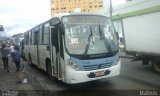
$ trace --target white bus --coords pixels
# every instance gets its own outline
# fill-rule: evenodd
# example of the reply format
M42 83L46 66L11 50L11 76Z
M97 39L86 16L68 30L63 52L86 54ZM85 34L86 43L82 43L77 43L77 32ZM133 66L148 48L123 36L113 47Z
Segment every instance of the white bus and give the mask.
M24 38L25 42L24 49L25 56L28 60L29 64L34 64L39 68L47 72L50 77L55 78L69 84L72 84L86 82L119 75L120 73L120 67L121 63L120 62L118 42L118 38L110 18L102 15L94 14L73 13L71 14L65 15L57 17L53 17L53 18L35 27L24 33Z

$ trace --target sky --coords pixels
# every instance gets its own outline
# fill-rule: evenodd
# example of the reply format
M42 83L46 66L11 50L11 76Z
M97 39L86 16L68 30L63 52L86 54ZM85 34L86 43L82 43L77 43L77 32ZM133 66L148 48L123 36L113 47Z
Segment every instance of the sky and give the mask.
M3 25L5 30L4 31L3 33L1 32L3 34L6 36L12 36L13 34L22 33L28 30L42 22L43 22L51 18L50 7L50 0L0 0L0 25ZM113 6L120 4L125 2L127 0L112 0ZM107 0L106 1L109 5L109 0Z

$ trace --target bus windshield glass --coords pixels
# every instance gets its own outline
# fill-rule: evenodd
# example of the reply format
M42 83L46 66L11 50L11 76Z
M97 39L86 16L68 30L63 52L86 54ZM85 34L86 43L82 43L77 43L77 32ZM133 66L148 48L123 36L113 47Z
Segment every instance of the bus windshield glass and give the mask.
M116 51L118 50L118 43L116 35L112 24L110 19L104 16L93 15L76 15L74 16L66 16L62 18L62 21L65 27L65 45L67 50L70 54L79 55L90 55L103 54Z

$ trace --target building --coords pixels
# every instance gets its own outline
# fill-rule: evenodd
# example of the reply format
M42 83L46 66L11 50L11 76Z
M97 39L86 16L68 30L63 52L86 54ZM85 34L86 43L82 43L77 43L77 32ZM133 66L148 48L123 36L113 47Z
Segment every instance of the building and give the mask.
M51 0L51 15L53 16L60 13L68 13L73 12L75 8L80 8L81 10L81 12L95 12L101 9L103 4L103 0Z

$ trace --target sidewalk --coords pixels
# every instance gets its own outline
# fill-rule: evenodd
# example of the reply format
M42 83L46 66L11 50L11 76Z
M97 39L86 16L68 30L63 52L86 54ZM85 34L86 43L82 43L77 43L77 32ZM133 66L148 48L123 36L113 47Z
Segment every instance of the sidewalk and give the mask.
M5 72L4 69L3 63L1 57L0 58L0 90L33 90L32 86L28 83L30 82L24 83L21 82L27 77L24 71L23 73L21 69L20 72L17 72L15 71L16 69L14 62L11 61L11 58L9 58L9 68L10 72ZM20 63L24 63L23 61Z

